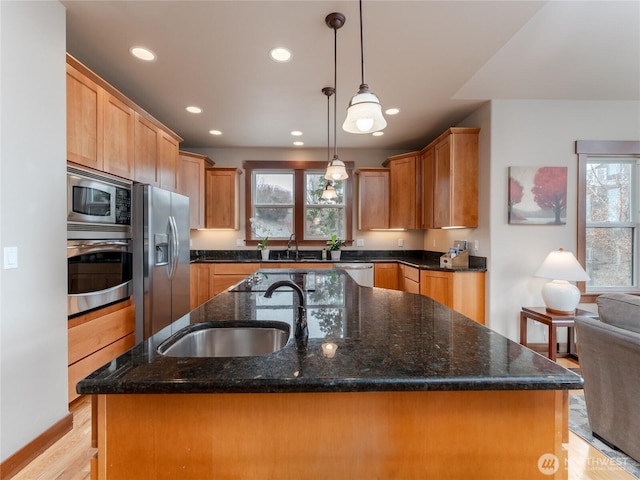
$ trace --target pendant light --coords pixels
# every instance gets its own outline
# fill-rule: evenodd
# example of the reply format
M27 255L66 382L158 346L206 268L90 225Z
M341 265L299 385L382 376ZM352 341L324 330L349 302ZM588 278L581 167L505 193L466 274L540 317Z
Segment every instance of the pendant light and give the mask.
M387 124L382 113L382 108L378 97L370 91L368 86L365 82L364 47L363 27L362 0L359 1L360 17L360 35L361 57L361 84L357 94L352 97L347 110L347 116L343 124L343 130L349 133L360 134L365 134L383 130Z
M321 92L327 96L327 159L330 165L331 161L330 146L330 97L335 93L335 89L332 87L324 87ZM337 198L337 194L330 180L328 180L322 193L321 198L325 200L332 200Z
M337 151L336 112L337 104L336 86L337 84L337 30L343 26L345 21L345 16L337 11L328 15L325 19L325 23L334 30L334 85L333 89L334 97L334 154L333 158L329 163L325 175L325 179L333 181L346 180L348 177L344 162L339 159Z

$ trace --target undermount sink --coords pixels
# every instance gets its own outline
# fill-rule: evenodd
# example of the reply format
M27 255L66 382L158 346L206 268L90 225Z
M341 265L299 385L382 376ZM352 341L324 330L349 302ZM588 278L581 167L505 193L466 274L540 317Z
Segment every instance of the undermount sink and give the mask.
M231 321L229 322L208 322L196 324L184 328L173 335L159 345L157 350L161 355L173 357L246 357L264 355L276 352L284 347L289 339L290 325L284 322L272 321Z

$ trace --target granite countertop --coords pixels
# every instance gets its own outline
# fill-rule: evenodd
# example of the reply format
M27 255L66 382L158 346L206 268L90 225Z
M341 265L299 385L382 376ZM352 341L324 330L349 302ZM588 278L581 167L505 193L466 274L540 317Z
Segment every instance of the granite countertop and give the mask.
M284 263L301 264L300 268L304 268L304 264L309 262L344 263L380 263L397 262L412 266L420 269L444 271L486 271L486 257L469 256L469 267L460 267L446 268L440 267L440 257L443 252L392 250L387 251L369 250L342 250L341 260L321 260L321 250L299 250L298 259L286 258L286 250L272 250L269 260L265 261L260 259L260 252L256 250L193 250L191 254L191 263L260 263L266 265L271 262L280 264Z
M341 270L259 270L250 285L244 282L217 296L79 382L76 390L82 394L153 393L238 393L475 390L516 390L579 389L584 387L579 376L534 352L424 296L384 289L360 287ZM208 321L241 320L275 320L293 323L297 302L293 290L282 288L277 290L269 300L263 296L267 285L280 279L290 279L305 288L309 329L308 343L304 348L291 337L285 347L275 353L254 357L212 358L179 358L162 356L155 351L158 345L176 331L191 324ZM322 344L329 341L337 345L335 356L331 359L323 355Z

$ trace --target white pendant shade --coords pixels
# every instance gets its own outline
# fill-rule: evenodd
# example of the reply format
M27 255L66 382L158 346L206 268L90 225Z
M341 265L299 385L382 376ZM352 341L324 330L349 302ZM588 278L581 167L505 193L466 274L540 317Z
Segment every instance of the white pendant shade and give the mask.
M328 200L332 200L337 198L337 193L335 189L332 185L328 183L325 187L322 194L322 199Z
M377 96L369 91L367 85L361 85L359 92L352 97L347 112L347 116L343 124L343 130L349 133L362 134L372 133L384 129L387 124L382 113L382 108Z
M334 156L332 161L328 165L325 175L324 179L335 181L344 180L348 178L348 175L346 170L345 165L337 156Z

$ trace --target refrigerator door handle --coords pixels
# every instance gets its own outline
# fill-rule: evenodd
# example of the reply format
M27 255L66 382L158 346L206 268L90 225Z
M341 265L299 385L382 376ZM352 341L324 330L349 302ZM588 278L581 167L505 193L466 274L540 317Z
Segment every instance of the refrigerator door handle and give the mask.
M169 276L170 280L174 278L177 270L179 257L179 242L177 225L174 217L171 215L169 218L170 241L171 253Z

